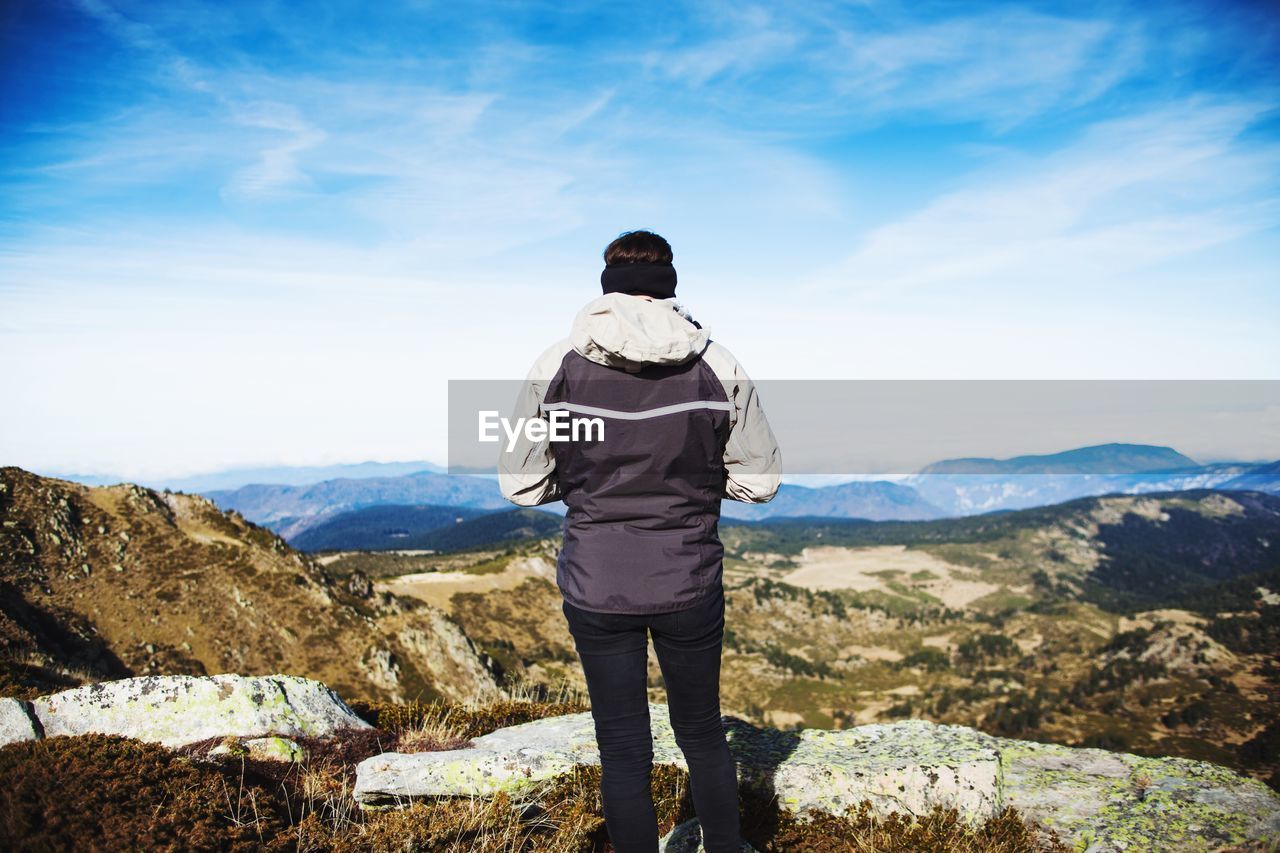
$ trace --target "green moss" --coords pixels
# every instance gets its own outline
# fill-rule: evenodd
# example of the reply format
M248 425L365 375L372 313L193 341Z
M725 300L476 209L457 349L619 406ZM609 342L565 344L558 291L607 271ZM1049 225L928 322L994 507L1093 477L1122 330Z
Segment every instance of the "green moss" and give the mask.
M1117 753L1075 754L1063 747L1011 741L1000 742L1005 775L1017 781L1010 789L1015 801L1032 801L1052 794L1057 807L1044 810L1044 823L1065 837L1072 838L1079 849L1100 843L1105 849L1150 849L1205 850L1254 841L1259 809L1277 810L1277 799L1258 781L1241 777L1229 769L1209 763L1167 758L1155 759Z

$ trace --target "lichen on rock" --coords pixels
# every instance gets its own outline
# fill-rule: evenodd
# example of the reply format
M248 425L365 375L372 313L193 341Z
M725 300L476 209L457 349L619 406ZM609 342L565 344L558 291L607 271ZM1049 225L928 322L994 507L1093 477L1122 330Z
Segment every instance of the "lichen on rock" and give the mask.
M968 822L984 820L1011 806L1025 818L1056 833L1062 841L1091 852L1146 850L1211 850L1227 845L1280 839L1280 796L1260 783L1213 764L1177 759L1162 759L997 738L966 727L937 725L918 720L864 726L840 731L761 729L727 717L726 730L743 787L775 796L780 806L799 815L810 809L835 814L865 802L875 814L925 815L938 808L954 809ZM589 712L517 725L474 739L468 748L408 755L391 753L370 757L358 766L355 796L366 807L400 805L422 797L521 794L581 765L600 762ZM665 705L650 705L655 763L686 766L674 739Z
M1280 797L1261 783L1211 763L1172 758L1152 758L1120 753L999 739L1005 781L1006 803L1074 842L1080 847L1098 851L1163 849L1184 851L1207 850L1254 841L1280 841Z
M10 698L0 698L0 747L14 743L35 740L41 737L28 702Z
M958 809L968 820L991 818L1000 808L1000 760L990 738L972 730L917 721L887 726L869 726L838 732L807 730L798 733L756 728L735 720L728 722L728 737L742 784L776 795L781 805L796 812L811 808L833 811L868 800L877 811L925 814L937 806ZM593 724L589 712L513 726L476 739L465 749L431 753L387 754L368 759L359 768L356 796L363 803L376 804L429 796L510 793L522 791L582 764L599 764ZM666 705L650 705L655 762L688 767L674 737Z
M348 729L370 728L333 691L319 682L292 676L259 676L218 675L209 677L177 676L148 676L90 685L35 699L32 706L46 736L95 733L120 735L176 747L216 737L321 736Z

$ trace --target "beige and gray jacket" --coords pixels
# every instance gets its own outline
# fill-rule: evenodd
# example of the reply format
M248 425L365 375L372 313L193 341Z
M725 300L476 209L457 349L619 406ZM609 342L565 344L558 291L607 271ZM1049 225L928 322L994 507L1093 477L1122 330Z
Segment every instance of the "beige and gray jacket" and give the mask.
M516 418L546 418L559 409L576 419L595 420L604 435L582 429L586 440L533 442L523 435L499 457L499 479L504 496L520 506L534 506L562 499L567 507L563 545L557 567L557 583L565 599L577 607L604 612L648 613L678 610L693 605L720 585L723 550L718 535L721 498L762 504L778 491L781 473L780 452L751 380L735 359L672 300L652 300L614 292L591 301L575 318L570 337L547 349L530 370L513 413Z

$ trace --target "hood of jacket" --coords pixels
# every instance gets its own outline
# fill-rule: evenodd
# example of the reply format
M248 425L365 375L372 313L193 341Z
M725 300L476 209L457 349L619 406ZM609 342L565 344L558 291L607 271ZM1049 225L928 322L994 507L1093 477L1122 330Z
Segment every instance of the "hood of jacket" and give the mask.
M656 299L652 301L622 293L610 293L595 299L584 307L575 318L570 338L573 348L584 358L603 365L635 371L646 365L666 365L683 363L701 353L709 342L709 331L698 327L674 299Z

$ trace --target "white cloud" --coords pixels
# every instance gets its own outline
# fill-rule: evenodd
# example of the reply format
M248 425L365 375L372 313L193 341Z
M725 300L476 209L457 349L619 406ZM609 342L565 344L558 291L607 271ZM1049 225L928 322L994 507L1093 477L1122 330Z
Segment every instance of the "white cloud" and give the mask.
M299 166L299 155L323 143L328 134L307 123L292 105L269 101L258 101L233 110L233 120L248 127L281 133L286 137L281 141L274 141L259 149L256 161L236 171L225 189L232 194L244 197L267 196L290 189L306 189L312 187L312 181Z
M1109 20L1072 19L1014 10L999 10L922 25L906 26L885 32L854 26L839 32L831 60L836 78L836 93L869 111L882 113L937 112L951 118L989 120L1005 127L1055 108L1071 108L1093 100L1136 69L1145 56L1140 34Z
M1049 15L1014 7L925 19L920 9L818 3L794 3L768 12L757 7L738 9L715 3L700 16L696 38L642 52L641 67L663 80L679 80L697 92L715 83L715 96L706 106L767 125L769 119L801 120L828 128L873 126L903 116L982 122L1003 131L1033 118L1088 105L1143 69L1151 59L1152 48L1142 26L1131 19L1121 24L1119 16Z
M815 280L815 284L883 298L901 298L909 291L937 296L945 291L1008 298L1008 288L1064 288L1076 290L1121 286L1135 271L1273 227L1279 221L1273 196L1280 146L1270 142L1246 143L1239 138L1267 109L1263 103L1189 101L1141 115L1098 123L1072 143L1039 159L1013 155L969 178L964 187L940 196L909 217L872 229L856 252Z

